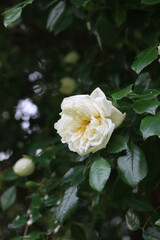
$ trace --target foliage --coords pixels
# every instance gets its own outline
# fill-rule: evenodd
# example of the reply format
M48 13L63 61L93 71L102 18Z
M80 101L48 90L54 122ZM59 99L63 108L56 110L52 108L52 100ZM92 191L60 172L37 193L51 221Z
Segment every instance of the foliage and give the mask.
M0 188L1 192L0 239L7 240L37 239L76 240L122 240L129 239L160 240L160 163L159 159L160 151L160 112L159 108L160 94L160 67L158 59L159 23L160 0L98 0L51 0L27 0L23 1L13 0L5 0L1 5L0 52L0 65L1 81L0 100L1 104L0 113L1 139L0 152ZM69 96L61 92L61 79L71 77L75 82L70 95L81 94L90 94L96 87L100 87L115 107L127 115L122 125L115 130L106 148L96 153L82 156L68 150L67 146L61 142L59 137L54 128L54 123L59 119L60 107L63 98ZM25 177L20 177L13 172L12 168L17 160L25 154L30 156L37 167L32 175ZM78 56L73 64L65 62L65 56L71 52L76 52Z

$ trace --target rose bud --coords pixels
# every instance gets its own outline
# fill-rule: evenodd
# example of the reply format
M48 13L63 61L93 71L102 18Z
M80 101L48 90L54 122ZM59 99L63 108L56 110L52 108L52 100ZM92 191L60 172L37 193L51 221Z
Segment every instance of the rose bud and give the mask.
M35 166L31 159L24 157L26 158L22 158L17 161L13 167L14 172L18 175L21 176L27 176L33 173L35 168Z
M76 83L74 79L69 77L65 77L60 80L61 82L61 86L59 90L61 93L68 95L72 93L76 88Z
M79 58L79 54L77 52L73 51L71 52L70 52L66 55L64 59L64 63L69 64L76 64L78 62Z

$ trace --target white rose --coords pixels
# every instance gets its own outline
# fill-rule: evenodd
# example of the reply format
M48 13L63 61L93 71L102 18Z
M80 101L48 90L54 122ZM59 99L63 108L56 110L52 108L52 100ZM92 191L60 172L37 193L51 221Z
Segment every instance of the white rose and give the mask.
M61 81L61 85L60 89L59 89L61 93L66 94L68 95L74 91L76 87L76 83L74 79L69 77L65 77L60 80Z
M77 62L79 59L79 54L77 52L73 51L71 52L70 52L65 56L64 61L65 63L69 64L73 64L77 63Z
M33 172L35 168L35 166L31 159L27 158L22 158L18 160L15 164L13 168L14 171L17 175L22 176L27 176L33 173Z
M54 126L58 133L62 139L62 143L67 143L71 151L76 152L80 155L85 155L91 152L93 153L103 148L105 148L115 128L119 126L125 118L125 114L122 114L118 109L113 106L111 101L107 100L105 94L99 89L101 88L96 88L91 95L78 95L70 97L64 99L61 105L62 111L60 114L61 118Z

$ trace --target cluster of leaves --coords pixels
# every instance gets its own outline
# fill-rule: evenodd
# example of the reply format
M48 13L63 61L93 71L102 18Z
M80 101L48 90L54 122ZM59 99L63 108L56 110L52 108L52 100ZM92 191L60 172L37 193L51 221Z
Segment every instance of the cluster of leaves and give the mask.
M54 1L28 0L19 3L12 1L14 6L10 8L11 2L7 0L4 6L3 24L7 29L1 29L1 45L2 55L0 65L0 70L5 83L0 96L6 103L0 112L4 119L1 122L2 131L1 136L1 151L11 147L13 154L10 159L2 162L2 169L0 177L0 188L3 192L1 196L1 206L3 213L0 220L5 219L0 231L0 239L25 240L48 239L67 240L130 239L160 240L160 196L159 192L160 176L159 148L160 124L159 97L160 93L159 82L160 84L158 54L159 16L159 0L110 1L104 0L96 1L86 0ZM77 89L71 94L88 93L97 86L101 88L116 107L126 114L126 118L122 125L114 132L107 147L99 152L82 157L68 150L67 146L61 143L53 129L53 124L59 118L60 104L65 95L59 94L60 78L70 75L77 83ZM26 130L21 129L22 119L14 120L14 109L20 99L29 97L37 104L40 114L39 118L30 120L31 127ZM32 157L36 167L34 174L28 177L18 177L12 170L13 163L25 153ZM65 64L63 60L66 53L75 50L80 54L80 61L74 65ZM34 72L39 73L38 77L28 82L29 76ZM10 132L10 139L4 140L6 132ZM3 45L7 41L5 49Z

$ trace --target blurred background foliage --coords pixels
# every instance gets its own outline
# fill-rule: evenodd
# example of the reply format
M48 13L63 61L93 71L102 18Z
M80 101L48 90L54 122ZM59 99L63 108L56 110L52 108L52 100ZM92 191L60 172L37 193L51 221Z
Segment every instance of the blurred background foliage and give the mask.
M157 48L159 39L160 11L160 0L133 0L129 1L121 0L68 0L64 1L34 0L22 1L12 0L1 1L1 5L0 52L0 130L0 188L1 194L0 239L5 240L12 239L16 240L25 239L32 240L36 239L65 240L69 239L80 240L100 239L105 240L156 240L160 239L160 213L159 209L160 203L160 163L159 159L160 151L160 144L158 138L152 135L160 135L160 128L156 127L147 136L142 124L140 132L140 123L148 115L154 115L159 107L160 71ZM54 129L54 124L59 118L60 106L64 97L76 94L90 94L96 87L100 87L109 99L123 112L127 113L126 121L121 128L116 130L118 136L124 137L114 141L110 148L101 151L101 155L108 160L112 168L112 173L101 195L90 188L88 181L90 164L97 156L96 154L84 157L80 157L76 154L68 150L67 146L61 143L59 137ZM137 144L145 154L148 167L148 175L137 187L133 188L117 173L117 159L124 156L127 148L127 142ZM12 170L13 164L25 154L31 156L36 165L36 171L29 177L19 177ZM147 49L138 59L138 62L134 62L136 55ZM129 86L131 86L116 95L111 94ZM144 141L142 135L147 137L153 136ZM159 121L160 117L156 115L155 122ZM61 199L61 208L58 207ZM119 141L123 144L118 146Z

